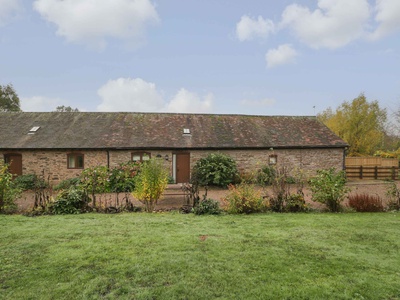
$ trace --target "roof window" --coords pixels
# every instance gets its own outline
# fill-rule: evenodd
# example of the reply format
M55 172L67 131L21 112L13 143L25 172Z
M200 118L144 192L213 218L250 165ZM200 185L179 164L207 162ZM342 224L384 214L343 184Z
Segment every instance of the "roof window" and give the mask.
M183 129L183 134L188 135L192 134L191 133L190 129L186 128Z
M29 131L28 134L34 134L39 130L40 126L36 126L32 127Z

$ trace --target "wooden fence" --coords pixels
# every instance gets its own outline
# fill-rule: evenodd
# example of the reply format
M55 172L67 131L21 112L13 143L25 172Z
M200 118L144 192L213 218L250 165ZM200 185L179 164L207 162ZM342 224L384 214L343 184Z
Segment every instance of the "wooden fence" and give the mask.
M368 157L346 157L345 162L346 170L346 174L347 178L354 179L390 179L394 180L399 179L399 160L394 158Z

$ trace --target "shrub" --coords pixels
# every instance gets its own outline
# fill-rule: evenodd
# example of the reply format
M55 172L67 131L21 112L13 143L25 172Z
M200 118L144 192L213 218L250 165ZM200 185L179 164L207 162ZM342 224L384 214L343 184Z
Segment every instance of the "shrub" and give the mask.
M21 175L15 178L14 181L17 186L23 191L30 190L45 188L48 186L46 182L35 174L27 174L25 175Z
M110 171L109 180L109 187L111 192L120 193L124 193L122 192L128 193L133 191L135 187L135 178L138 174L140 170L140 162L129 162L127 163L121 163L118 167L114 168Z
M217 215L221 213L221 210L219 206L219 202L212 199L204 199L206 200L202 200L197 206L192 209L192 212L197 215Z
M384 209L381 198L378 196L373 196L366 194L354 194L356 195L352 195L348 196L349 201L348 202L349 206L358 212L382 212Z
M245 214L254 213L265 211L268 207L267 203L262 199L261 192L256 190L254 185L248 184L243 183L236 186L232 185L229 186L229 192L224 201L227 205L227 211L234 214L247 213Z
M83 189L87 195L91 194L93 202L93 207L96 207L96 193L104 193L109 192L109 172L107 166L97 166L89 168L83 170L80 177L81 184L80 185Z
M306 212L310 210L310 209L305 202L304 196L300 194L291 194L286 200L285 207L285 211L290 212Z
M12 179L12 175L9 171L8 164L0 164L0 213L12 213L16 211L17 207L15 201L19 196L21 192L20 188L16 185Z
M341 209L341 203L344 199L346 194L349 190L345 187L346 182L345 175L343 171L336 172L334 168L329 168L331 169L317 170L317 175L309 181L312 194L312 200L318 202L325 204L331 212L339 212Z
M67 190L63 190L57 195L56 199L50 207L50 211L55 214L78 214L84 212L88 210L88 204L90 201L90 199L84 191L75 187L71 187Z
M66 179L62 181L58 184L54 186L54 190L58 191L59 190L64 190L68 189L72 187L76 187L80 182L80 178L79 177L76 177L72 178Z
M152 212L154 209L157 202L161 197L167 185L168 179L168 172L163 164L163 161L158 159L150 159L150 160L142 164L140 173L137 177L136 181L136 185L135 189L132 194L136 198L145 205L145 210L148 212Z
M386 190L386 194L389 198L388 206L390 210L400 210L400 189L396 184L396 182L391 182L391 183L387 191Z
M227 155L220 153L212 153L208 155L208 156L197 161L192 171L198 179L201 186L207 186L212 185L225 187L229 184L234 182L238 176L238 172L237 167L235 162L232 158Z
M284 166L279 167L281 168L275 169L275 173L274 177L272 181L272 185L273 197L271 197L270 202L271 209L276 212L283 212L284 210L285 202L290 195L290 186L288 182L289 174L289 169Z
M270 165L266 166L265 166L258 171L257 176L257 183L261 184L270 185L272 184L275 179L276 175L276 170L274 166L268 166Z

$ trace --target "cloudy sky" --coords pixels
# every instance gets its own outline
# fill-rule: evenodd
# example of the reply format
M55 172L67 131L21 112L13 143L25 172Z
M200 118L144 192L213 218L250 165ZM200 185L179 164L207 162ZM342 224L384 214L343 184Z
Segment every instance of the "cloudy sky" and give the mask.
M353 99L363 92L369 100L377 100L390 111L400 107L400 0L141 0L0 0L0 85L12 83L19 96L23 111L50 111L61 105L76 107L83 111L191 112L210 113L277 115L313 115L329 107L335 108L344 101Z

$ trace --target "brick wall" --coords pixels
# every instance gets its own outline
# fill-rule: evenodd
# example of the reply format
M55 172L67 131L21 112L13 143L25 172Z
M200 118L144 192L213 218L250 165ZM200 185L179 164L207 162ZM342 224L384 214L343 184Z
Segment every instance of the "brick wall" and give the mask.
M296 168L300 168L313 175L317 169L323 169L333 167L339 169L343 169L343 149L290 149L286 150L232 150L220 151L231 156L236 162L241 173L249 173L268 164L269 155L277 155L277 166L287 166L292 169ZM34 151L12 151L22 155L23 174L31 174L44 175L45 179L49 179L51 184L57 184L62 180L74 177L79 176L82 171L81 169L67 169L67 153L80 153L84 154L84 164L85 168L102 165L107 165L107 151L102 150L96 151L58 151L54 150L46 151ZM114 150L109 152L109 159L110 167L114 167L121 163L127 162L131 160L131 150ZM169 169L172 175L172 151L156 151L145 151L151 153L152 158L160 156L164 159L165 166ZM210 153L217 152L213 151L194 150L190 152L190 163L192 168L198 159L205 157Z

